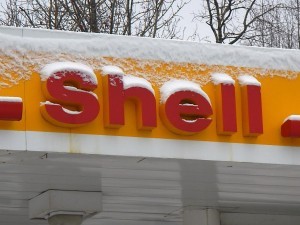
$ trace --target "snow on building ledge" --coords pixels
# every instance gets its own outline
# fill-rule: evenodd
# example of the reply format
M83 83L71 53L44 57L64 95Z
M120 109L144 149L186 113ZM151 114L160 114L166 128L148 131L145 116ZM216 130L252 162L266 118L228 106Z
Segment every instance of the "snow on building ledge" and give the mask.
M59 31L39 29L21 28L8 27L2 26L0 29L0 37L1 43L0 50L13 49L23 52L30 50L35 51L59 53L74 53L83 55L94 56L129 57L133 58L159 60L164 61L197 63L211 65L226 65L279 70L300 71L300 52L297 50L288 50L252 47L215 44L208 44L186 41L157 39L103 34L99 34Z

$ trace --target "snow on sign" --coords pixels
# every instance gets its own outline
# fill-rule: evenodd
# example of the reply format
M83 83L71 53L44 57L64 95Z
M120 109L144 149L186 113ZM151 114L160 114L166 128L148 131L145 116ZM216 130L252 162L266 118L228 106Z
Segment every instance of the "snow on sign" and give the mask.
M159 102L161 120L170 131L176 134L183 135L190 135L198 133L206 129L211 123L211 116L213 112L209 97L196 83L184 80L171 80L165 83L160 89L161 100L156 99L155 92L151 84L145 79L132 76L126 76L121 73L121 68L110 66L116 70L109 70L105 66L102 71L103 75L103 90L100 94L104 96L103 112L105 120L103 125L106 127L117 128L125 125L125 113L124 108L126 100L131 100L136 104L137 118L137 129L146 130L151 130L157 127L157 105L156 101ZM41 71L42 89L47 101L41 104L41 112L44 118L54 125L65 127L71 127L82 126L95 120L100 112L100 103L97 96L93 92L97 87L98 81L92 69L86 66L70 62L60 63L47 64ZM244 136L256 136L263 133L262 109L260 87L259 82L254 78L250 76L243 76L239 78L242 87L243 103L243 110ZM231 135L237 131L236 124L236 115L234 87L232 83L227 84L228 76L222 81L223 76L220 76L220 81L214 84L221 85L220 99L221 98L220 116L217 121L218 130L220 134L226 135ZM214 75L214 79L217 80L218 75Z
M37 31L22 29L23 36L0 34L1 43L0 50L0 88L0 129L6 131L25 131L29 134L75 134L84 137L128 137L148 139L201 141L219 143L243 143L263 145L300 146L300 106L297 102L300 97L299 56L294 51L215 45L206 45L195 43L100 35L89 35L55 32L55 38L43 38L53 33L49 31ZM35 39L34 31L39 38Z

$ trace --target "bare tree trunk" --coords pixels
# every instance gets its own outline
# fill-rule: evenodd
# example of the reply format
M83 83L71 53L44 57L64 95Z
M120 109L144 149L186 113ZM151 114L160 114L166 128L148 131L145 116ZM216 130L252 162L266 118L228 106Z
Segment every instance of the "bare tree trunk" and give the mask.
M99 31L97 23L97 18L96 5L96 1L94 0L90 0L89 4L90 6L90 26L91 32L99 33Z
M110 32L108 33L112 34L114 30L114 20L115 10L116 4L116 0L112 0L111 3L111 10L110 25Z
M133 4L133 0L127 0L126 7L127 23L123 33L124 34L132 35L132 29L131 31L132 21L132 16Z
M296 12L297 28L297 33L298 45L298 49L300 49L300 5L299 0L296 0Z
M265 20L264 16L266 15L263 15L261 21L262 21L261 24L261 39L262 47L266 46L265 45L265 33L264 35L265 29ZM264 5L264 1L263 0L261 6L261 10L263 13L265 9Z
M158 23L158 19L161 12L161 8L164 1L165 0L155 0L155 14L154 19L153 30L152 37L156 37Z
M52 22L51 24L52 20L52 16L53 4L53 0L50 0L50 3L48 4L50 4L48 12L48 25L49 29L52 29Z

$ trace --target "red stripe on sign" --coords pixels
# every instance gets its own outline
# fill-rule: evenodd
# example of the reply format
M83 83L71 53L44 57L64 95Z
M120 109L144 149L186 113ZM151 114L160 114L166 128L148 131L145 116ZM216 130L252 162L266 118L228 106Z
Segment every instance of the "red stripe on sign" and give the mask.
M260 86L251 85L247 85L242 87L242 101L243 123L243 130L244 136L257 136L263 133L263 128L262 109L261 90Z
M223 129L221 132L225 133L230 134L237 132L236 110L235 93L235 89L234 85L230 84L231 85L225 84L221 84L222 105L222 109Z
M248 87L247 85L248 97L248 103L249 129L249 133L258 135L263 133L263 127L262 110L261 91L261 87L259 86L253 86L249 85Z
M11 121L19 121L22 119L23 103L22 101L8 101L10 100L2 101L0 99L0 120Z

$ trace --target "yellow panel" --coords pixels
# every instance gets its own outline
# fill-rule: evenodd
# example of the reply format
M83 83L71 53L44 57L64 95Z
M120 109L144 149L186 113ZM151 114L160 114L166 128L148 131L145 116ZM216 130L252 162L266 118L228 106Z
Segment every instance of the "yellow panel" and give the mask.
M128 59L106 58L111 64L121 67L128 74L133 74L137 76L144 77L153 84L157 98L157 110L159 107L159 89L163 83L173 78L180 79L186 79L198 83L210 98L214 113L211 117L213 121L209 127L201 133L190 136L180 136L169 131L162 122L157 111L158 123L158 127L150 131L141 131L136 129L136 116L134 103L126 102L126 125L118 129L105 128L103 124L103 96L101 72L96 70L99 84L95 92L98 96L100 104L100 112L98 116L94 121L87 125L82 127L70 129L53 125L46 121L41 115L39 107L41 102L45 101L41 88L41 81L38 73L33 72L30 78L25 81L21 81L17 84L1 89L1 95L8 96L18 96L25 99L26 117L26 130L31 131L59 132L83 134L108 135L143 137L175 139L243 143L249 143L275 145L300 145L300 139L282 138L280 134L280 128L283 121L287 116L294 114L300 114L300 105L297 103L300 98L300 79L295 72L281 71L265 71L261 73L259 69L244 68L240 68L229 66L213 66L183 63L170 63L155 61L147 61ZM210 80L210 74L217 71L226 73L235 79L238 75L246 73L250 75L256 76L262 85L263 116L264 134L257 137L244 137L242 133L241 96L240 86L236 83L237 120L238 132L230 136L217 135L215 114L216 106L214 86ZM0 129L25 130L25 119L19 122L0 122ZM292 79L284 78L279 76L281 72L298 78Z

